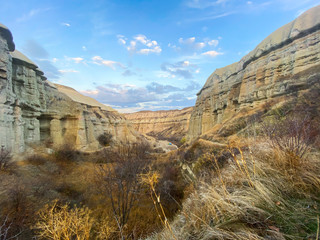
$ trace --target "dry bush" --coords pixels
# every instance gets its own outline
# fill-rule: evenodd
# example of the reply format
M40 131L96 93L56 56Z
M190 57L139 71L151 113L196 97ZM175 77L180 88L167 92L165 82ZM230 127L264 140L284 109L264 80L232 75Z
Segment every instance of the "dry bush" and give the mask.
M35 228L37 234L40 239L51 239L55 240L66 239L90 239L92 226L93 226L93 220L90 216L91 212L88 208L84 207L76 207L70 208L67 204L63 205L59 205L56 200L52 205L46 205L38 214L39 219L34 228Z
M70 144L64 144L54 151L54 160L57 162L62 162L60 163L67 162L73 162L82 160L81 157L81 155L79 151L74 148L76 147Z
M105 146L110 145L110 144L112 141L112 137L113 137L111 133L106 132L104 133L99 135L97 139L101 146Z
M298 116L289 115L281 119L273 119L268 122L264 122L262 125L264 132L268 139L270 144L277 153L279 155L278 159L281 159L281 164L284 164L291 168L295 168L299 167L304 160L307 154L312 148L313 144L317 141L320 132L318 126L313 123L308 115L305 115L300 117Z
M97 172L97 183L100 189L100 192L107 201L107 205L111 206L111 211L120 233L120 238L124 238L134 230L129 229L127 224L131 216L132 209L136 206L138 198L142 192L142 185L139 180L139 176L144 172L149 162L148 159L148 155L149 145L136 145L131 145L121 146L117 149L118 155L118 159L112 163L104 165L101 164Z

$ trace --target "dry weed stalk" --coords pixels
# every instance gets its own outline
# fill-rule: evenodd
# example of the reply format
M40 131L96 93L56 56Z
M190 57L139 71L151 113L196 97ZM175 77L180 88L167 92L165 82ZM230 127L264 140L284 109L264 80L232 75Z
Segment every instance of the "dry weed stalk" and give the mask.
M146 184L149 186L150 190L150 196L153 202L159 218L164 227L170 232L172 237L176 240L178 240L177 239L173 231L167 218L162 204L160 199L160 195L158 194L157 193L155 187L158 182L160 175L156 172L149 172L149 173L141 175L141 182Z
M234 146L230 144L229 143L228 149L234 161L237 165L242 174L248 178L249 185L252 187L254 187L253 181L252 181L247 164L247 162L244 156L243 152L240 147ZM235 151L238 151L240 154L241 164L239 161L235 153ZM254 165L254 161L252 157L253 166ZM251 156L251 153L250 154Z

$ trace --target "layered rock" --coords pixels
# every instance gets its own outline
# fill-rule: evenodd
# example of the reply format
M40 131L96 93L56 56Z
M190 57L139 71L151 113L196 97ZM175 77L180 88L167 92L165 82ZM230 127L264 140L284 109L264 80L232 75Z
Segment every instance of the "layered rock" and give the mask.
M231 120L238 117L242 112L260 108L265 104L271 100L279 103L297 95L299 92L312 87L314 83L319 83L320 75L320 6L317 6L304 13L295 20L275 31L264 40L252 51L238 62L217 70L211 74L204 86L197 95L198 95L197 101L191 116L188 134L189 139L194 139L220 125L221 126Z
M125 116L131 123L135 130L147 135L152 136L158 139L164 139L172 141L178 143L181 139L187 132L189 125L189 121L193 107L189 107L181 110L155 111L142 111L134 113L125 114Z
M0 145L15 152L23 152L28 145L37 144L41 142L47 141L57 146L65 144L72 144L78 148L97 149L99 146L97 139L99 135L105 132L112 133L114 143L140 141L143 137L127 124L127 120L115 110L100 103L91 98L84 96L72 89L61 85L56 85L47 81L42 71L31 60L15 49L11 33L5 26L0 25L0 134Z

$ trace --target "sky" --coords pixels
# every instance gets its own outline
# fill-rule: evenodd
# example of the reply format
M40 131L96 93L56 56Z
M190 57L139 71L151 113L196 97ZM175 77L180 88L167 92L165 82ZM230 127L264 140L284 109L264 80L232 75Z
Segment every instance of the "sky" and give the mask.
M0 22L11 30L17 50L22 52L39 66L50 81L72 87L78 91L116 109L120 112L132 112L144 110L158 110L181 109L195 104L196 96L212 72L217 68L223 67L238 61L257 46L261 41L278 28L293 20L309 8L320 4L320 0L148 0L0 0Z

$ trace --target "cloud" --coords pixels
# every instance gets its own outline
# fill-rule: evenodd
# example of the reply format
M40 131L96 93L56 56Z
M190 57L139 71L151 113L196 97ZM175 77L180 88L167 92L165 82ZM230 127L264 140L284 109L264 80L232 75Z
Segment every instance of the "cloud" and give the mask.
M229 12L217 13L212 13L206 16L198 18L191 18L186 20L186 22L197 22L211 20L222 18L237 13L236 11L227 11Z
M215 57L219 55L223 55L223 53L215 51L208 51L201 54L202 55L211 57Z
M60 23L64 26L69 27L72 26L68 23Z
M125 69L125 67L122 63L114 61L108 60L106 60L99 56L94 56L93 58L92 56L93 63L97 64L98 65L103 65L108 67L114 70L116 70L116 67L120 67L124 69Z
M118 40L119 44L124 45L126 44L127 40L128 39L124 37L126 36L121 35L117 35Z
M210 48L217 47L219 43L219 40L215 39L204 38L203 40L198 41L197 42L196 37L190 37L190 38L183 39L185 38L179 38L178 42L178 46L176 45L169 44L168 47L170 47L177 51L177 52L186 53L191 54L189 53L194 53L198 52L203 49L208 47Z
M75 57L70 59L72 60L76 63L78 64L82 62L84 59L80 57Z
M95 90L80 91L85 95L93 97L102 103L122 106L131 105L131 106L137 103L153 101L158 100L157 96L151 93L145 88L129 84L107 84L103 86L97 86Z
M49 53L39 44L34 40L27 40L27 41L22 47L23 51L27 54L27 56L35 58L40 58L45 59L49 57Z
M194 90L198 90L200 89L200 85L196 82L194 81L190 81L189 85L187 87L183 88L176 87L171 85L164 85L154 82L153 82L146 86L146 89L151 92L153 92L157 94L161 94L173 92L184 92L182 91L189 92Z
M79 72L79 71L71 69L60 69L62 70L57 70L61 73L75 73Z
M159 54L163 51L162 50L157 41L148 39L145 35L140 34L135 36L134 36L132 40L130 41L122 35L118 35L118 41L120 44L125 46L128 51L132 54L148 55L152 53L156 53Z
M28 13L21 15L23 16L19 18L15 21L19 22L23 22L27 21L40 13L45 12L50 10L50 8L46 8L44 9L34 9L30 10Z
M59 72L57 68L53 65L58 59L54 58L51 60L49 56L49 53L39 44L36 41L32 40L28 40L22 47L23 52L36 63L43 72L48 79L56 79L60 77L61 76L61 72Z
M196 42L195 39L197 38L193 37L191 37L186 39L180 38L179 39L179 43L183 45L185 45L192 49L193 50L198 50L203 48L207 45L206 44L205 42Z
M153 92L159 94L167 93L175 91L181 91L181 89L180 88L169 85L162 85L158 83L154 82L153 82L146 86L146 87L148 91Z
M127 77L137 75L136 73L131 71L131 70L128 69L126 70L122 73L122 77L123 76Z
M153 82L144 87L140 87L130 84L106 84L102 86L97 86L94 90L80 91L85 95L90 96L105 104L113 107L121 112L132 112L141 110L172 109L182 108L194 105L196 98L196 92L200 90L200 85L194 81L190 81L185 88L181 88L170 85Z
M182 77L186 79L191 79L193 78L193 74L197 69L198 68L197 65L193 64L192 64L188 61L180 61L172 64L170 63L163 63L161 66L161 70L165 72L171 74L168 76L174 77L178 76Z
M216 1L210 0L189 0L188 2L187 0L186 6L190 8L201 9L203 9L211 7L218 7L216 6L224 4L229 0L214 0Z
M219 43L219 40L210 40L209 42L208 40L208 45L212 46L217 47Z
M35 59L35 61L38 65L41 70L43 71L45 76L49 79L57 79L61 77L61 72L53 65L52 61L51 61L47 59Z

